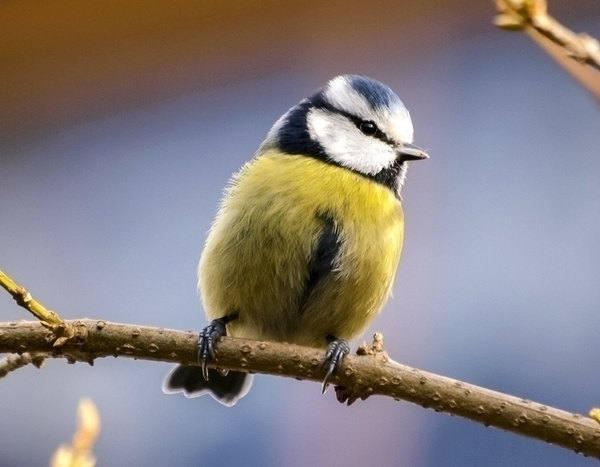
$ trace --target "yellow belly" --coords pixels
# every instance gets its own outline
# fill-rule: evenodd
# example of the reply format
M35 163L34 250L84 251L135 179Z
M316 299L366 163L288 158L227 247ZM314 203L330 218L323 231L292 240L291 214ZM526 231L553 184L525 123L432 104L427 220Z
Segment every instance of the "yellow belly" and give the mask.
M361 333L381 309L390 293L401 251L403 239L403 214L400 202L389 189L367 178L337 166L305 156L292 156L270 151L249 162L234 179L227 193L207 239L199 267L199 287L207 318L211 320L238 312L239 318L227 325L228 333L233 336L287 342L320 347L327 346L326 336L350 339ZM320 281L303 310L298 310L298 298L302 293L309 275L309 259L316 246L323 226L319 215L324 213L332 217L342 242L333 271Z

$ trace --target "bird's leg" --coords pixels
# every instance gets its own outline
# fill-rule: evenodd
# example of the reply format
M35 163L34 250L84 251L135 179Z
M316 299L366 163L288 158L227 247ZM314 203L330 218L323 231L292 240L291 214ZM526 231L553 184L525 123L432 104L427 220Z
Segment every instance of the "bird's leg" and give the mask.
M327 339L329 343L323 365L327 367L327 372L322 385L322 394L325 393L329 385L329 378L336 372L344 357L350 353L350 346L346 340L336 338L328 334Z
M214 347L219 338L227 334L226 325L230 322L238 318L238 313L233 313L214 320L199 333L197 349L198 360L202 368L202 373L205 380L208 381L208 363L210 359L214 359L215 357Z

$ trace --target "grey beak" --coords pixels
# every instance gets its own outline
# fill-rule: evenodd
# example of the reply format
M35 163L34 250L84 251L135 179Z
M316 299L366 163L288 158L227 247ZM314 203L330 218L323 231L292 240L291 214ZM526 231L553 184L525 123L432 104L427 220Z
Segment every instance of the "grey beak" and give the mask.
M397 154L401 157L403 161L408 161L428 159L429 155L422 149L412 144L408 143L402 143L397 146L396 150Z

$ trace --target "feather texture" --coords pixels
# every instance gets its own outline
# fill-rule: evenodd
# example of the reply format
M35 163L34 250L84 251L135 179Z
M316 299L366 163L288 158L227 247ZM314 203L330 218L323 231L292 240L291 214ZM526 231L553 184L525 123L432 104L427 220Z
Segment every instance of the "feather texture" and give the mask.
M199 286L205 311L209 321L236 311L240 317L227 325L228 334L233 336L287 342L326 348L328 335L349 340L361 333L383 306L390 293L403 242L403 214L400 202L393 191L370 179L347 169L313 158L269 150L247 163L232 180L207 239L199 267ZM329 257L325 250L335 244L335 255ZM324 223L326 231L335 232L335 240L326 233L323 241ZM304 301L298 299L306 293L307 283L311 291ZM325 261L316 267L315 253ZM320 279L312 283L316 273Z

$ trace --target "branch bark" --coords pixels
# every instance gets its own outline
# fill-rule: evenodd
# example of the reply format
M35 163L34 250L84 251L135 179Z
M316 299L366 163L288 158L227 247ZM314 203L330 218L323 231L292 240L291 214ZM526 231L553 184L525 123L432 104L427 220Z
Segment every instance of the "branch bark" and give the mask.
M547 13L547 7L546 0L496 0L496 5L499 13L495 20L495 24L502 29L513 31L523 31L552 57L600 102L600 43L594 38L584 33L577 34L565 27Z
M590 418L561 410L399 364L390 360L381 347L381 340L377 340L372 348L358 348L363 355L348 355L334 379L338 400L349 403L375 395L387 396L397 400L405 400L439 412L444 412L508 431L545 441L600 460L600 425ZM0 353L39 353L49 357L66 358L71 362L81 361L93 364L95 359L109 356L187 364L196 364L196 349L197 337L196 333L141 326L112 323L100 320L65 321L76 330L76 335L59 346L54 346L56 336L39 322L21 321L0 324ZM290 377L302 380L321 381L325 375L321 363L324 357L324 351L294 345L229 338L222 338L216 349L216 367Z

